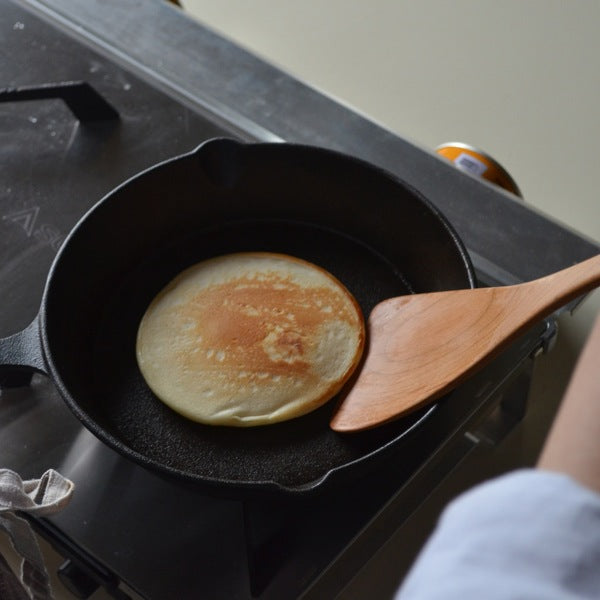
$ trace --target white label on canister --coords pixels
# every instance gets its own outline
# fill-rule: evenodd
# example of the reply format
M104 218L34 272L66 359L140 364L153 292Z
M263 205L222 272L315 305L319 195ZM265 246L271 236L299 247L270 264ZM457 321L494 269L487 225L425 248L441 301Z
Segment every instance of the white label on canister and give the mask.
M463 152L454 159L454 163L460 168L473 174L477 176L482 176L485 171L487 170L488 166L483 162L469 154Z

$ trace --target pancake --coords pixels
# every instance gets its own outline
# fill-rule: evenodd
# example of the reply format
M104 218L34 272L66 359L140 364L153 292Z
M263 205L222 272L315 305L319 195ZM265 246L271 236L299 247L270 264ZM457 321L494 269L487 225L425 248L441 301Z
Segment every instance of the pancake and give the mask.
M365 328L360 308L349 291L327 271L311 263L287 255L268 253L236 253L213 258L199 263L183 271L161 291L151 303L141 321L138 332L136 352L138 364L145 381L158 398L175 411L192 420L206 424L244 427L269 424L301 416L323 405L339 391L359 363L364 346Z

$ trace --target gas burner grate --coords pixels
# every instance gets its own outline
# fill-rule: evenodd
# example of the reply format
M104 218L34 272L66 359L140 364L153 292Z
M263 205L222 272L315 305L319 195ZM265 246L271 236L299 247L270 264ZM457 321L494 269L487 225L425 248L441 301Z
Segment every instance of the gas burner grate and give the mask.
M38 100L57 99L63 100L72 113L82 123L112 120L119 120L119 113L95 88L85 81L67 81L69 82L49 83L31 86L23 86L15 88L7 88L0 90L0 102L14 102Z

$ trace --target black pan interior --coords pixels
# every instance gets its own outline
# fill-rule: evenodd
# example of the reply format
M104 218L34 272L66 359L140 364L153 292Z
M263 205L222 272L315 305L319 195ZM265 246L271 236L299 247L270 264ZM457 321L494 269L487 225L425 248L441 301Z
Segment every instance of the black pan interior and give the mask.
M151 300L178 272L204 258L237 251L270 251L287 253L318 264L337 276L356 297L366 317L377 302L389 297L417 291L469 287L473 282L468 259L446 222L418 194L370 167L332 153L269 146L250 146L250 152L225 144L218 154L203 156L202 150L148 172L124 185L87 216L68 242L48 285L45 307L46 341L55 375L70 406L91 430L118 450L153 469L216 488L276 488L293 491L315 488L323 480L351 476L390 449L423 416L424 410L389 425L359 434L339 435L327 427L335 401L302 418L275 425L252 428L209 427L186 420L162 404L146 386L135 361L135 340L139 321Z

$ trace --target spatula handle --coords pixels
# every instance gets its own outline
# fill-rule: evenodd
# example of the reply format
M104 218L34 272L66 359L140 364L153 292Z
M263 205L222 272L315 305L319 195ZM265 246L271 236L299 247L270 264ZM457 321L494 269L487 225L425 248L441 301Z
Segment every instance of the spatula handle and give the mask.
M581 296L591 291L600 285L600 254L570 267L529 283L522 287L530 294L537 290L537 296L540 314L544 313L548 314ZM531 320L534 321L538 315L534 315Z

